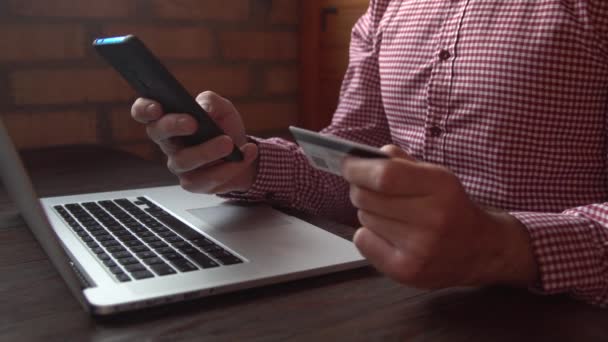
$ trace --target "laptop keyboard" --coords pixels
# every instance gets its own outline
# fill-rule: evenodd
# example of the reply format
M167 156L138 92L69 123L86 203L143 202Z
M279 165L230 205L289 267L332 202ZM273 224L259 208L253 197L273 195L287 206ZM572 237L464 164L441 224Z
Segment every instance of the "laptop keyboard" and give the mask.
M190 227L146 198L140 197L133 200L127 198L95 202L77 203L53 206L57 213L61 216L115 278L118 282L124 282L170 275L198 270L242 263L241 259Z

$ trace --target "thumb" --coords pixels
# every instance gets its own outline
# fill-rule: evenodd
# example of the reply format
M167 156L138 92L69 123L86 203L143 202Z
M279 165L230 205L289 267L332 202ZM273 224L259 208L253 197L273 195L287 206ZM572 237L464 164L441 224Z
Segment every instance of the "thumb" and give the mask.
M391 145L386 145L381 148L382 151L386 153L393 158L406 159L406 160L415 161L415 159L401 148L395 145L389 144Z

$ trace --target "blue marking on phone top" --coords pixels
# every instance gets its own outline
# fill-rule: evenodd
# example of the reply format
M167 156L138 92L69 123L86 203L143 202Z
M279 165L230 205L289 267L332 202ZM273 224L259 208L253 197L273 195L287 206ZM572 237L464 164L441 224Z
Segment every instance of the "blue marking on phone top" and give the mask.
M118 37L113 37L96 39L95 42L95 44L99 45L114 44L120 43L124 41L129 37L127 36L120 36Z

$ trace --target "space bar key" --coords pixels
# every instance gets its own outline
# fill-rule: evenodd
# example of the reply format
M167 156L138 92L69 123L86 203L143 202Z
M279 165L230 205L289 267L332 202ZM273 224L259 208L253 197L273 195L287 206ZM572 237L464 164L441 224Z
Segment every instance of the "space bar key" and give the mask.
M192 228L180 221L170 216L161 216L156 218L172 229L183 237L189 240L195 239L203 237L203 235L197 232Z

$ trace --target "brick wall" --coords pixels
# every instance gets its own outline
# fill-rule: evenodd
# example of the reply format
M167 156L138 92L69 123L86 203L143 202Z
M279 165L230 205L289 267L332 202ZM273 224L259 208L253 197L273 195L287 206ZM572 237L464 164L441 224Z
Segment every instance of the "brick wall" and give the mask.
M157 148L148 142L143 128L132 121L129 115L130 104L135 96L127 84L123 81L97 57L90 45L95 37L133 33L142 38L193 94L210 89L230 98L239 108L250 133L262 135L279 133L297 120L297 46L298 0L0 0L0 113L19 149L81 143L96 143L115 146L148 158L160 158Z

